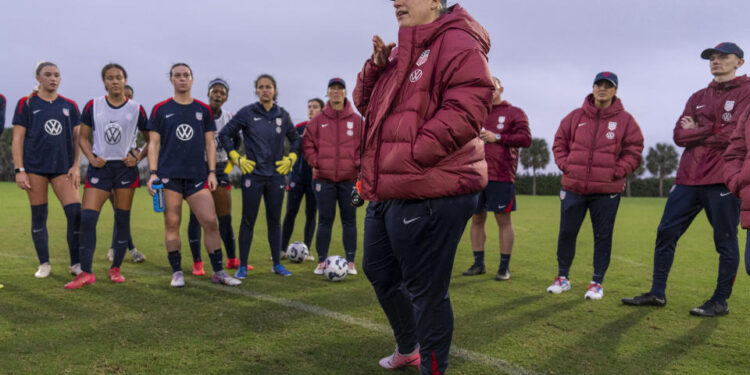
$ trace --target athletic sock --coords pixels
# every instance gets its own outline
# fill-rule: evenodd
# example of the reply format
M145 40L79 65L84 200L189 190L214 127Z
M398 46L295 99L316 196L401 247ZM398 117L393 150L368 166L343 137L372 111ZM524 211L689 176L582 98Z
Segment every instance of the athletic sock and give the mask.
M221 249L216 249L213 253L209 253L209 256L212 268L214 272L218 272L223 270L222 263L222 254Z
M128 250L132 250L135 249L135 246L132 239L132 234L131 234L128 239L128 244L127 246Z
M100 212L93 210L86 209L81 211L81 221L79 239L79 257L82 271L91 273L94 253L96 246L96 228Z
M81 214L81 203L73 203L63 207L67 220L67 239L70 257L70 264L72 265L80 263L79 252L79 237Z
M168 260L173 271L173 273L176 272L181 271L181 253L177 250L173 250L175 251L169 251L167 255L168 256Z
M112 267L120 267L127 251L127 243L130 236L130 210L125 210L115 209L115 221L114 225L117 229L117 237L115 242L113 264L112 262Z
M190 249L193 258L193 262L201 262L201 227L195 215L191 212L187 231Z
M48 233L46 224L48 215L48 206L46 203L41 205L35 205L31 206L31 231L33 243L38 256L39 262L41 264L49 262Z
M499 269L502 270L507 270L509 267L510 257L511 259L511 254L501 254L500 266Z
M481 251L473 251L473 253L475 260L474 265L476 265L480 266L484 265L484 250L479 250Z
M235 245L235 241L234 232L233 232L231 215L226 215L218 217L219 232L223 243L227 253L227 258L236 258Z

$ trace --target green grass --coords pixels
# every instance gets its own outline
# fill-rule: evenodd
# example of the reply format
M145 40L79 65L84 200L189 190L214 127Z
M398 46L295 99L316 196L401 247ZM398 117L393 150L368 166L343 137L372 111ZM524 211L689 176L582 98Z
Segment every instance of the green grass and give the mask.
M64 215L55 197L50 198L49 232L53 274L47 279L34 279L37 263L29 233L30 211L25 194L8 182L0 184L1 231L0 280L6 286L0 290L0 373L15 374L45 373L136 374L174 373L329 374L382 374L376 360L392 351L394 341L372 290L363 273L334 284L312 274L314 263L285 264L295 275L285 279L271 273L263 212L258 220L250 261L256 268L240 288L213 287L206 277L187 276L188 287L179 290L169 289L170 272L163 246L162 217L152 212L145 188L137 191L132 223L135 245L149 257L145 264L124 263L125 284L115 285L107 281L104 255L111 235L112 211L108 205L101 214L94 268L99 280L95 285L74 292L61 288L68 281ZM679 243L667 293L669 302L665 308L636 308L620 305L620 298L646 292L650 283L655 234L665 201L657 198L622 199L615 229L612 261L605 283L605 298L599 302L582 299L592 271L592 237L589 219L583 223L571 276L573 291L555 297L544 292L556 274L556 240L559 217L559 198L520 196L513 218L516 235L510 282L494 282L491 274L471 278L459 276L473 261L467 232L459 247L451 288L455 317L454 346L471 353L451 357L450 374L492 374L522 369L549 374L623 374L746 373L750 367L746 329L750 324L749 280L741 266L730 303L731 314L714 320L691 317L687 312L707 299L714 289L718 262L709 225L702 213ZM494 272L499 260L495 223L488 219L487 268ZM343 255L338 221L331 246L332 252ZM240 212L239 191L233 190L234 220L237 229ZM336 313L339 318L308 312L314 307ZM189 271L189 250L183 240L184 270ZM300 213L294 239L300 238L304 213ZM513 364L500 368L487 363L487 359ZM361 229L365 209L359 209L358 220ZM361 271L361 245L356 258ZM744 230L739 245L744 249Z

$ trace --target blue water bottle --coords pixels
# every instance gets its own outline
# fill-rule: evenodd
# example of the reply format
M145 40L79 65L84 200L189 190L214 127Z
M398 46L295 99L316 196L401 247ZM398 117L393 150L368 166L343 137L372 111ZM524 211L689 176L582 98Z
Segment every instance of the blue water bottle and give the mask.
M153 196L153 208L155 212L159 213L164 212L165 207L164 206L164 193L163 189L164 187L162 183L158 178L152 184L152 189L156 192Z

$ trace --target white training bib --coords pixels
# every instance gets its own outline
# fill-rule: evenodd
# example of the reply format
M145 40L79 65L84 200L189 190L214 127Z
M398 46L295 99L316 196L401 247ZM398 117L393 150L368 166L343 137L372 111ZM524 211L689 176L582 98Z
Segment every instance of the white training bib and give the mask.
M228 162L228 155L226 151L219 144L219 133L226 125L230 121L233 116L231 113L225 110L222 110L222 114L214 120L216 128L215 134L216 152L216 162Z
M104 96L93 100L92 116L94 124L90 124L93 128L93 152L98 156L106 160L121 160L126 157L129 151L136 147L136 142L138 129L137 125L139 116L140 105L132 100L128 100L119 108L112 108L107 102Z

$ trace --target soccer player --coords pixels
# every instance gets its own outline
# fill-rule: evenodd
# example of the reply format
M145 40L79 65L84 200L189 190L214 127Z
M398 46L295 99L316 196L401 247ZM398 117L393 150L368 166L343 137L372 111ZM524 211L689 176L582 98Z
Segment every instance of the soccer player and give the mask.
M750 104L750 79L744 75L738 78L737 71L744 63L742 49L733 43L727 42L704 50L700 56L709 61L709 69L714 78L708 86L694 93L689 99L674 128L673 139L678 146L685 148L681 157L674 185L669 195L657 232L651 290L639 296L621 299L625 305L645 305L664 306L666 302L666 290L668 275L672 265L677 242L699 212L704 209L714 232L715 251L719 254L719 264L717 284L712 296L701 305L691 310L690 314L700 316L719 316L729 313L727 300L730 296L739 264L739 251L737 226L739 222L739 201L724 183L724 162L723 155L729 144L730 136L737 126L737 120ZM738 193L739 180L731 180L730 185Z
M574 110L562 120L553 144L555 162L563 173L560 195L561 213L557 252L558 274L553 284L546 291L557 295L570 289L569 272L575 253L577 236L587 211L590 212L594 235L594 272L585 294L585 299L600 300L603 296L602 282L610 262L613 229L622 191L625 186L625 177L637 169L642 160L643 137L637 122L624 108L621 100L617 97L618 77L612 72L601 72L595 76L592 93L585 98L582 107Z
M132 231L128 238L127 248L131 256L131 260L135 263L140 263L145 262L146 256L137 249L134 244L132 238ZM114 228L110 247L106 253L106 257L111 263L114 259L115 238L117 237L117 228ZM124 87L124 96L128 99L132 100L134 96L134 91L132 87L126 84ZM109 196L109 199L112 205L113 211L115 210L116 190L112 190ZM148 142L148 131L142 132L142 133L146 142L141 149L137 149L136 152L140 152L145 149ZM140 180L139 182L136 188L140 186Z
M288 247L293 230L294 230L295 221L303 196L305 199L305 212L304 243L310 250L315 231L316 219L316 202L312 182L312 169L305 159L301 158L293 167L287 188L287 196L286 211L282 225L282 251ZM308 101L307 105L309 121L320 113L325 104L320 98L315 98ZM308 121L304 121L296 125L296 129L300 136L304 134ZM306 260L313 260L312 256L307 255Z
M469 276L486 273L484 261L484 246L486 238L485 225L488 210L493 212L498 226L501 260L495 279L501 281L510 279L509 265L514 241L514 232L511 221L511 212L516 210L516 204L514 184L518 163L519 147L528 147L531 143L531 135L526 114L519 108L502 99L503 87L499 79L493 76L494 89L493 98L493 105L479 137L485 142L485 157L487 161L489 182L487 188L480 193L478 206L472 218L470 231L473 252L475 260L473 265L462 275Z
M53 191L62 205L67 221L67 239L70 258L70 273L76 275L82 273L79 258L79 232L81 209L79 190L80 180L80 149L78 145L80 112L75 102L60 95L57 91L61 81L60 71L54 63L45 61L38 64L35 71L38 85L31 95L21 98L14 112L12 150L17 186L27 192L31 208L31 235L40 264L34 277L47 278L51 271L49 260L47 221L48 208L47 201L48 184L52 186Z
M127 71L120 65L113 62L102 67L101 75L107 94L89 101L84 108L81 118L81 124L86 125L81 128L79 144L83 153L89 159L89 167L87 172L81 217L79 258L80 257L82 272L65 285L65 289L77 289L86 284L93 284L95 280L92 265L96 244L96 227L102 205L106 202L113 190L117 191L114 206L114 226L116 230L113 262L108 272L111 282L120 283L125 281L120 270L130 236L130 211L136 186L140 183L137 163L146 156L147 148L140 151L135 147L138 130L146 134L147 119L145 111L142 106L124 96L124 87L127 81ZM93 148L89 139L93 131Z
M294 126L288 113L276 103L278 93L275 79L271 75L262 74L255 81L255 90L259 101L244 107L233 117L220 133L220 141L234 165L238 166L243 174L242 181L242 218L239 237L240 265L235 276L241 279L246 277L248 259L253 233L261 198L263 198L266 210L268 240L273 263L272 272L284 276L292 276L280 262L281 240L281 225L280 221L285 185L285 177L291 170L296 160L301 139ZM231 138L236 135L242 131L247 156L240 156ZM288 155L284 155L284 138L289 139L290 147Z
M6 103L6 99L1 93L0 96L0 136L4 130L5 122Z
M165 242L168 259L173 271L171 287L181 287L185 285L181 264L181 243L179 232L183 199L187 201L191 211L195 214L205 233L204 243L208 251L211 264L213 269L212 282L232 286L241 284L240 280L233 278L223 270L220 240L214 204L210 191L214 191L217 187L216 170L216 145L214 139L215 124L210 107L192 97L191 90L193 79L192 71L186 63L175 63L170 70L170 80L174 87L174 96L154 106L148 124L150 135L148 148L150 176L148 183L149 192L154 196L153 183L158 179L164 184L164 198Z
M209 102L216 126L215 140L216 148L216 175L219 186L212 193L219 224L219 232L227 253L226 269L235 269L240 265L235 253L235 239L232 227L231 212L231 182L225 169L231 171L232 165L227 168L228 158L226 151L219 145L218 134L232 117L231 113L223 110L222 106L228 98L229 86L225 80L217 78L209 82L208 94ZM196 216L191 211L188 227L188 238L194 262L192 274L198 276L205 275L203 263L200 257L201 228ZM236 145L240 139L234 139Z
M458 4L448 8L443 0L396 0L393 4L400 29L397 48L394 43L385 44L379 36L373 36L373 55L360 72L352 99L366 119L363 159L361 163L361 197L370 201L365 220L363 268L392 327L397 345L393 354L380 360L380 366L390 369L421 365L422 374L445 374L453 330L453 316L449 293L450 278L457 247L467 222L476 208L479 193L487 184L487 167L479 134L490 108L493 88L486 57L490 47L489 36L485 29Z
M338 203L342 226L342 238L348 265L347 274L357 275L354 262L357 242L356 209L351 203L351 196L358 176L362 120L346 97L345 81L340 78L331 78L328 83L327 95L329 100L322 112L311 120L308 124L303 137L303 145L304 159L313 167L313 182L319 216L316 240L316 247L319 262L313 273L322 275L324 262L327 257L336 210Z

